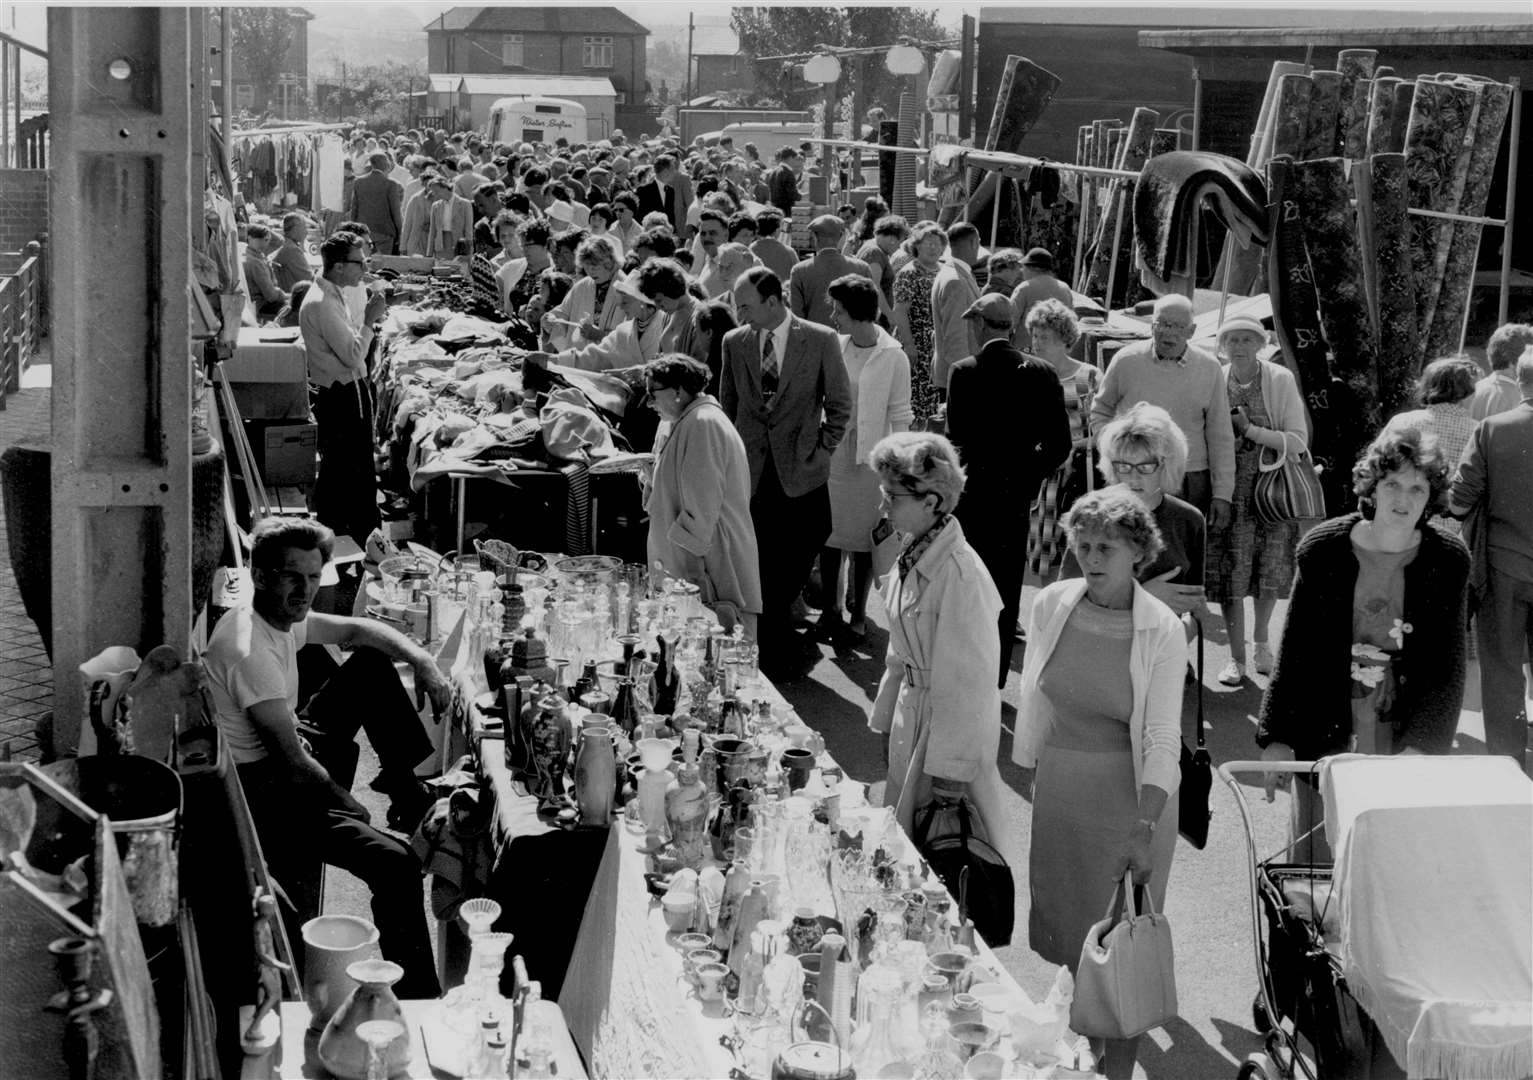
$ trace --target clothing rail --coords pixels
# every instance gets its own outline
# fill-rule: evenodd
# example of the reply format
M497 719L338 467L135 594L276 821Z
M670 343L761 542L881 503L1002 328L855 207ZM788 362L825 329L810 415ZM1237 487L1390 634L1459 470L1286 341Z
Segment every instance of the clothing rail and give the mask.
M352 124L308 124L289 127L267 128L231 132L230 139L253 137L258 137L288 134L304 134L347 129L357 126Z
M892 49L904 43L898 42L892 45L844 48L830 47L812 52L756 57L753 61L757 63L771 62L791 62L805 60L827 53L836 57L865 56L886 54ZM962 43L958 40L935 41L909 41L909 46L925 51L933 51L960 47Z

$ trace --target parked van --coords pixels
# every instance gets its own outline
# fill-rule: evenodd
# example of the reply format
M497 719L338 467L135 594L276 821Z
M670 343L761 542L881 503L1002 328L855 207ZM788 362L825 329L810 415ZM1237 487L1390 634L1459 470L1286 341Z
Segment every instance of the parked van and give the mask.
M779 148L790 145L796 148L805 140L818 136L821 132L816 123L801 121L778 122L762 121L745 121L726 125L721 131L705 136L709 144L716 144L720 138L731 137L736 152L742 152L746 142L755 143L763 162L772 163Z
M587 141L587 111L583 105L569 100L543 97L499 98L491 108L487 134L491 143L545 142L552 143L562 136L571 144Z

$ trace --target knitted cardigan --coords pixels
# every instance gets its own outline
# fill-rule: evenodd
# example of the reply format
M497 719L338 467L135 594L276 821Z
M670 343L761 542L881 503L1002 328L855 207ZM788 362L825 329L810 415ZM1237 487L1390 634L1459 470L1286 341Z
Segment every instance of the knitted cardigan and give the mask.
M1302 539L1296 553L1297 568L1277 665L1262 703L1256 739L1261 748L1277 741L1289 745L1301 761L1347 750L1351 732L1351 656L1354 593L1359 570L1349 533L1363 515L1354 513L1323 521ZM1428 753L1448 753L1457 727L1466 670L1466 589L1471 559L1462 541L1432 524L1425 524L1417 556L1405 567L1404 621L1412 627L1395 664L1396 696L1392 710L1402 746Z

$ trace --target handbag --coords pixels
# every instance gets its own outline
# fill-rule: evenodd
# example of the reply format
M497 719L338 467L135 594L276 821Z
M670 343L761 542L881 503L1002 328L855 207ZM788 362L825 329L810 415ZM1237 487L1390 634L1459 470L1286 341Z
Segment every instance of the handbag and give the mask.
M1269 465L1265 459L1268 448L1264 447L1258 457L1258 475L1253 488L1253 506L1257 519L1265 524L1275 525L1306 518L1322 518L1326 517L1324 494L1317 471L1307 447L1301 442L1301 450L1292 458L1287 452L1288 433L1279 431L1284 441L1284 449L1276 461Z
M1010 866L993 846L973 833L970 805L966 797L955 801L938 798L930 802L914 825L913 838L917 848L952 896L958 898L960 926L965 918L972 920L976 931L991 947L997 948L1010 943L1014 921L1015 884ZM944 820L937 826L943 830L935 836L930 835L940 812Z
M1178 789L1179 833L1195 848L1201 850L1206 846L1211 818L1209 803L1212 785L1211 757L1205 743L1203 674L1204 670L1204 636L1202 622L1194 615L1194 622L1197 627L1197 692L1195 749L1190 751L1184 737L1180 743L1180 781Z
M1127 873L1115 889L1105 918L1091 927L1082 946L1070 1012L1070 1029L1085 1036L1120 1040L1134 1038L1175 1018L1178 1013L1171 928L1165 915L1155 912L1147 888L1133 886Z

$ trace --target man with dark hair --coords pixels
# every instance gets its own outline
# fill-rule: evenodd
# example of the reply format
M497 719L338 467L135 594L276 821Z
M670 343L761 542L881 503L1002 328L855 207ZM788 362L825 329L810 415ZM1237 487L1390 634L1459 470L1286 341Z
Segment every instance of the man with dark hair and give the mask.
M804 319L826 326L833 326L833 307L828 290L831 282L850 273L872 278L867 262L841 253L841 245L844 229L840 219L828 213L815 219L809 227L814 240L815 252L813 256L795 265L790 274L790 305L793 313Z
M956 514L971 545L980 556L1001 595L999 685L1004 690L1015 638L1028 536L1028 514L1043 479L1064 462L1071 448L1071 430L1060 383L1048 363L1020 352L1009 340L1014 322L1012 303L1005 295L990 293L981 296L961 315L974 328L979 350L952 366L947 409L947 433L962 458L968 477Z
M389 176L390 166L388 155L378 151L368 157L369 170L354 181L346 208L347 217L361 221L368 226L377 250L383 254L392 255L397 253L397 242L403 227L403 187Z
M249 606L239 606L218 621L203 657L216 720L236 768L272 875L291 892L313 858L350 872L369 886L381 952L405 971L395 990L406 998L435 998L440 992L423 908L422 865L406 843L377 830L350 791L358 728L364 728L383 768L373 786L393 796L389 827L411 831L430 804L412 770L434 750L393 663L406 662L438 711L450 704L451 688L430 654L381 622L311 612L311 605L334 547L334 533L323 525L300 519L268 517L252 533L251 572L254 589ZM338 667L321 646L351 647L351 657ZM308 726L312 743L300 732L300 722Z
M778 165L767 174L769 200L783 215L785 219L791 219L794 206L799 200L798 182L803 170L804 159L799 151L790 146L780 149L777 155Z
M765 267L754 267L742 273L732 292L742 325L725 336L719 401L744 440L751 468L752 510L760 553L764 608L758 624L762 667L772 679L791 678L803 673L820 654L812 641L793 634L791 608L804 586L814 561L832 528L828 482L831 455L846 433L852 410L851 392L837 334L829 328L804 321L792 314L784 303L781 281Z
M243 266L250 297L258 318L271 318L276 316L288 302L289 296L276 285L270 264L267 259L267 253L275 244L275 238L268 227L259 223L253 223L247 227L247 240Z
M727 218L721 211L710 208L702 210L698 226L698 240L704 256L704 264L694 269L694 276L710 299L720 296L725 292L726 286L717 268L717 253L720 246L727 242Z
M1524 350L1533 345L1533 325L1525 323L1509 323L1500 327L1493 333L1486 346L1486 355L1491 372L1478 382L1468 410L1474 420L1482 420L1517 407L1524 397L1514 369Z
M782 281L789 281L794 267L798 264L799 260L794 250L780 239L780 228L784 219L783 213L774 207L766 207L756 214L757 239L750 245L753 254Z
M751 247L758 237L756 217L748 212L740 211L729 217L727 224L727 238L730 243L739 243L747 247Z
M299 323L307 357L321 462L313 493L314 514L322 523L363 543L380 521L376 495L371 406L362 381L367 374L367 356L374 337L374 326L386 313L386 299L377 292L366 302L361 328L354 327L347 313L344 290L362 283L367 263L362 241L355 233L338 231L322 243L323 274L315 281L300 310Z
M440 261L448 261L471 252L474 217L473 204L467 198L454 194L453 184L441 175L436 175L429 184L434 200L429 208L427 241L424 253Z
M404 202L401 231L399 239L399 254L411 256L425 256L429 237L429 223L431 208L438 197L436 183L441 174L430 168L423 168L419 175L419 188Z
M522 188L535 212L542 216L551 200L545 190L550 178L546 169L534 165L523 174L521 180Z
M1533 640L1533 498L1528 497L1533 490L1533 347L1528 346L1514 366L1522 401L1511 409L1491 415L1477 426L1456 469L1450 493L1450 513L1461 518L1479 510L1474 528L1484 532L1470 547L1474 558L1470 581L1477 602L1476 631L1480 654L1485 744L1488 753L1510 755L1519 768L1527 769L1528 724L1524 664Z
M933 325L932 380L940 395L945 398L950 370L957 361L972 354L969 338L969 328L963 314L981 294L971 269L978 257L980 242L978 229L970 222L957 222L947 229L949 253L932 284L931 308Z
M690 184L678 170L675 157L669 154L662 154L654 160L652 179L636 188L639 204L638 214L641 218L653 212L665 213L676 235L680 235L686 220L687 207L690 202Z

